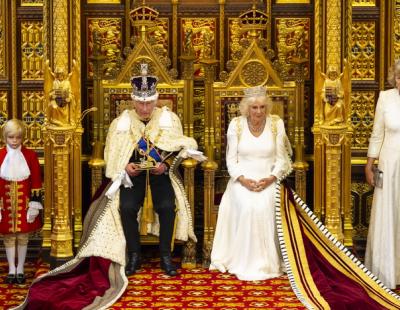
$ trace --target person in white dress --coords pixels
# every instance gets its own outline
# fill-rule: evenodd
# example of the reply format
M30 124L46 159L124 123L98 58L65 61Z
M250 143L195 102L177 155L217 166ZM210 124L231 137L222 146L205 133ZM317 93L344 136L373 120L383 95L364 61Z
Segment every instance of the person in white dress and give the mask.
M220 204L216 229L211 256L210 270L217 269L222 272L228 272L234 274L241 280L263 280L283 275L283 264L278 244L275 223L275 183L291 171L291 163L285 145L289 146L283 122L277 115L270 115L272 102L266 94L266 89L262 86L245 89L245 95L240 104L241 116L234 118L229 125L227 136L227 144L226 161L230 179Z
M400 59L394 65L389 81L395 88L380 92L375 113L373 130L369 143L367 163L365 167L366 180L370 185L375 186L367 242L365 261L366 267L376 275L388 288L395 289L396 285L400 285L400 93ZM374 160L379 159L378 167L382 172L381 182L374 177Z

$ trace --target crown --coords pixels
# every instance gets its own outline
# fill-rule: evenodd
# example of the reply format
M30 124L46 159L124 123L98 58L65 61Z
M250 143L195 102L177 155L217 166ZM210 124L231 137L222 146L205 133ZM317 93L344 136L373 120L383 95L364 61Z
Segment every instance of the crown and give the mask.
M241 27L245 29L254 30L264 30L267 28L268 22L268 15L263 12L256 9L256 5L254 3L251 9L239 15L239 18L241 23Z
M252 87L244 89L244 96L245 98L256 97L267 96L266 92L266 88L264 86L260 85L258 86Z
M141 5L137 6L137 7L130 11L130 18L132 22L133 26L138 27L144 26L149 27L154 26L159 14L159 12L154 9L150 7L145 5L145 1L143 0Z
M138 101L152 101L158 99L158 93L156 89L158 79L156 76L152 76L148 75L148 64L140 64L140 76L135 76L131 78L131 84L133 88L133 91L131 95L132 99Z

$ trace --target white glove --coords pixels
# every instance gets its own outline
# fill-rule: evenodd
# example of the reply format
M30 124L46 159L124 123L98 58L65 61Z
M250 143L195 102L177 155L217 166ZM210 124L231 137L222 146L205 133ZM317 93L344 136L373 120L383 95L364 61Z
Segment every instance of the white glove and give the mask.
M41 203L36 201L30 201L28 205L29 205L27 212L27 222L29 223L33 223L38 214L40 209L43 209L43 207Z
M203 155L203 152L193 149L186 149L186 152L187 156L192 158L200 162L207 160L207 157Z

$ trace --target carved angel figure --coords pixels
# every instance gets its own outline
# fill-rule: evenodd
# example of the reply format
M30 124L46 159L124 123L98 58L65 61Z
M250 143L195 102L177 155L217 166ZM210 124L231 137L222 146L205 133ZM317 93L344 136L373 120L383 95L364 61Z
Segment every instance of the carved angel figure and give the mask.
M49 66L49 62L47 59L45 67L45 81L44 90L46 98L48 98L49 102L46 115L48 123L57 126L74 126L76 123L76 111L77 107L76 100L79 97L74 94L79 88L79 72L76 61L74 61L72 71L67 75L63 68L57 67L53 73Z
M349 78L349 71L347 62L345 61L344 71L340 74L336 65L330 65L326 73L321 72L320 66L320 62L317 62L316 71L317 69L316 79L317 99L316 97L315 119L318 124L322 124L330 126L346 124L348 112L349 92L344 86L345 85L348 87L347 79Z

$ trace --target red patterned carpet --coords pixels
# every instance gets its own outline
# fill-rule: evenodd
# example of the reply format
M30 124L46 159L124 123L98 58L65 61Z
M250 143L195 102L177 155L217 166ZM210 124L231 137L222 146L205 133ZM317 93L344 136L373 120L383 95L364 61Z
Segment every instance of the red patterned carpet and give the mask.
M165 310L198 309L222 309L226 310L243 309L305 309L292 291L288 280L285 276L267 281L260 281L246 282L238 280L232 275L213 272L200 268L189 270L180 268L180 276L173 278L166 276L159 268L159 260L153 260L146 264L143 264L140 272L129 278L129 286L125 293L111 309L138 309L142 310L153 309ZM44 264L27 263L25 269L28 280L25 285L10 285L4 284L4 278L8 271L7 262L0 262L0 309L8 309L21 303L25 297L28 288L33 278L47 271L48 266Z
M170 278L164 275L158 267L158 262L154 261L144 266L143 270L130 278L128 290L112 309L188 309L223 309L227 310L242 309L305 309L291 290L288 278L283 277L266 281L258 281L246 282L238 280L232 275L209 271L202 268L180 270L180 277Z
M153 260L143 266L140 272L129 278L129 286L125 293L111 309L116 310L124 309L128 310L132 309L148 310L153 309L164 310L217 309L222 310L251 309L255 310L262 309L305 309L297 299L291 288L286 276L270 280L246 282L238 280L232 275L209 271L202 268L180 270L180 276L173 278L164 275L158 267L159 261ZM0 310L15 306L22 302L33 278L47 271L49 266L45 264L26 263L26 269L27 283L23 285L10 285L4 284L4 278L8 270L7 263L3 261L0 265Z

